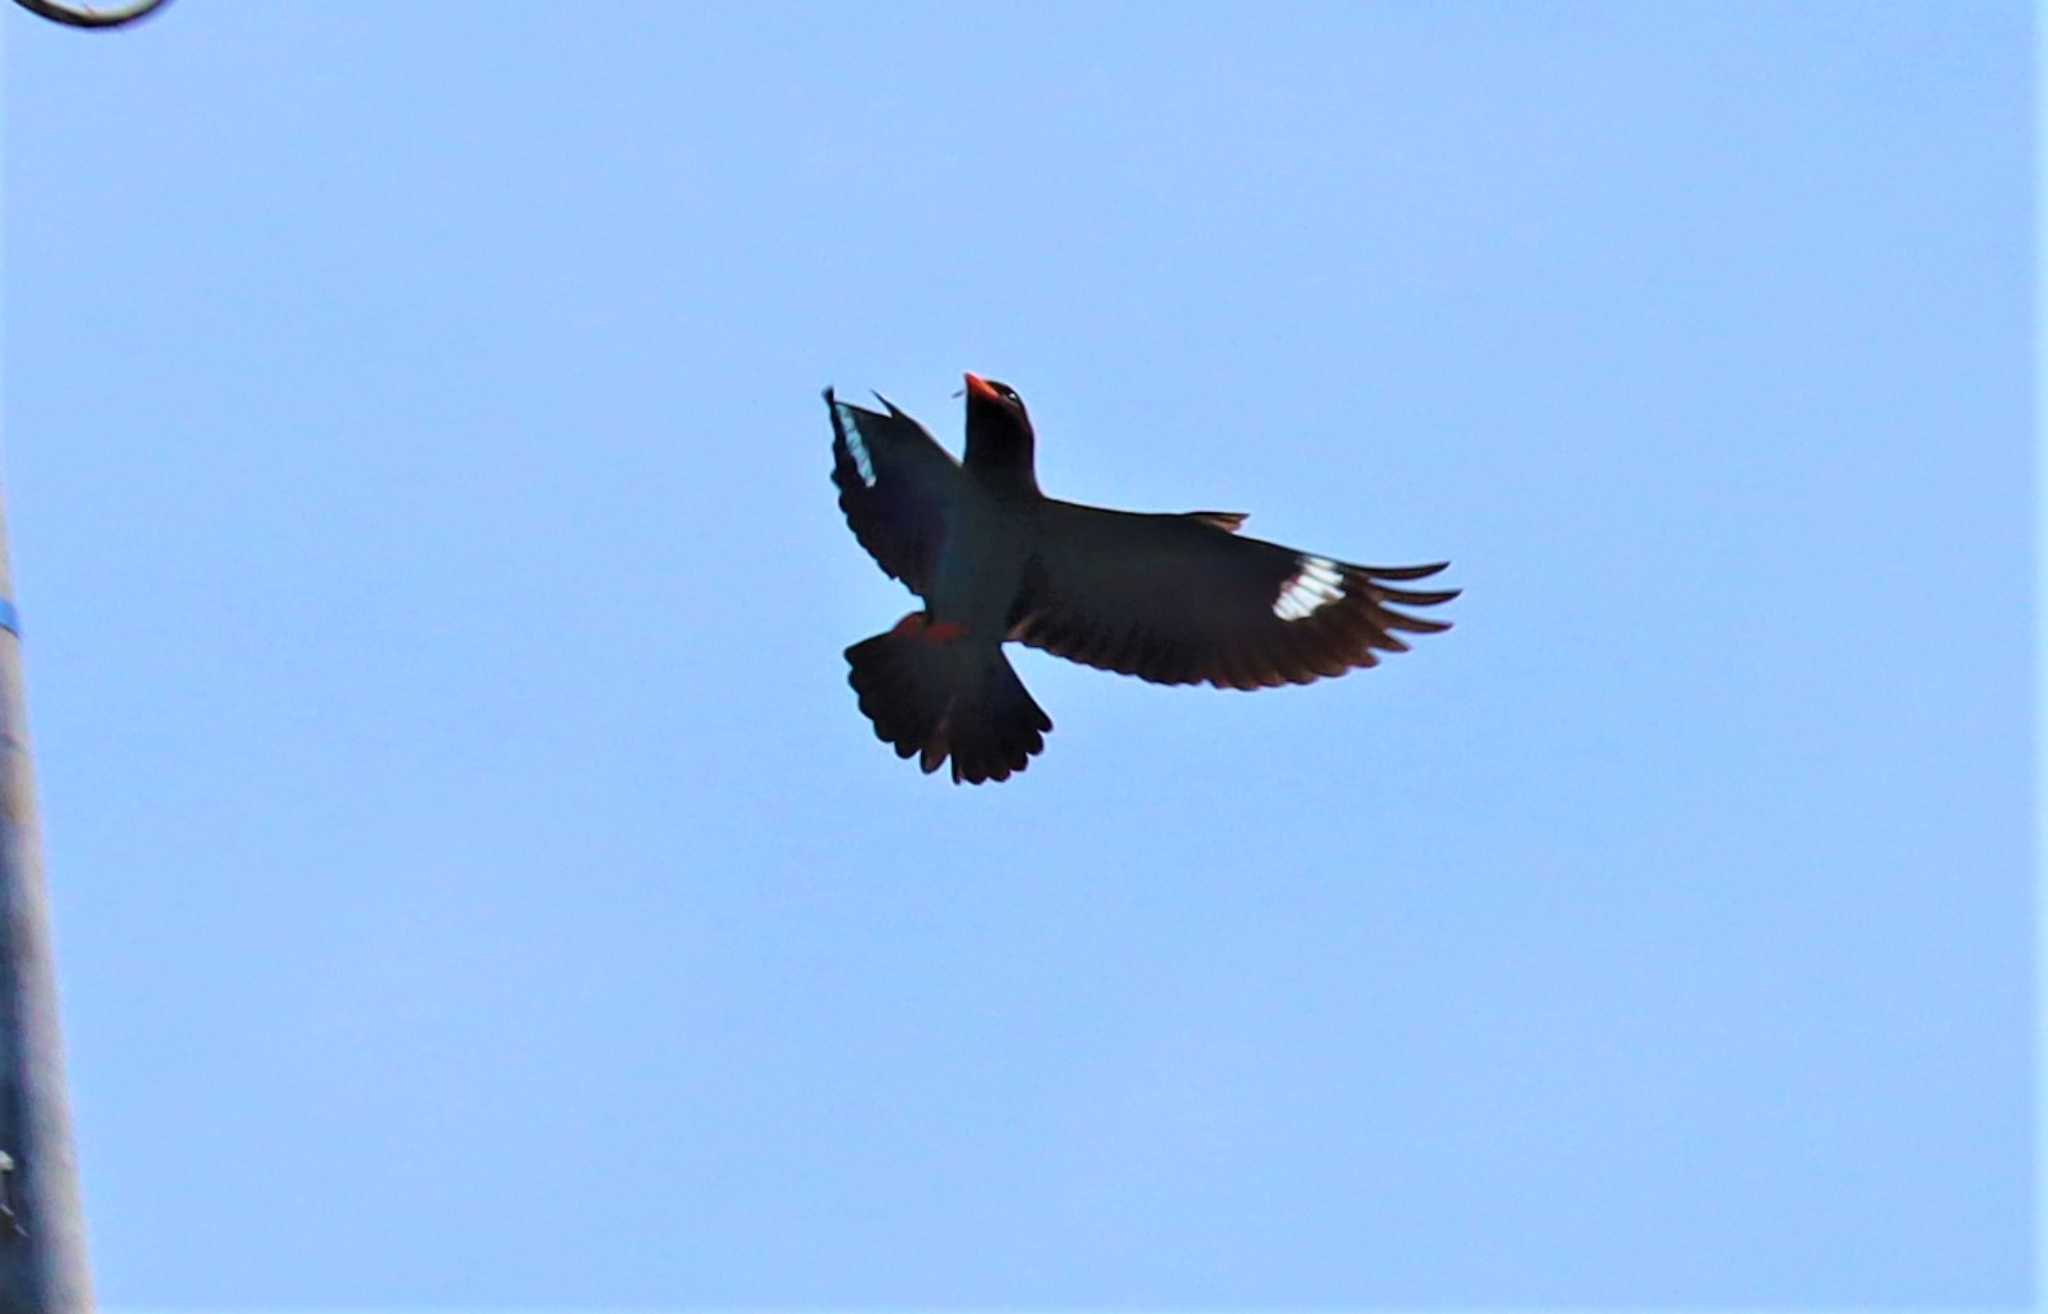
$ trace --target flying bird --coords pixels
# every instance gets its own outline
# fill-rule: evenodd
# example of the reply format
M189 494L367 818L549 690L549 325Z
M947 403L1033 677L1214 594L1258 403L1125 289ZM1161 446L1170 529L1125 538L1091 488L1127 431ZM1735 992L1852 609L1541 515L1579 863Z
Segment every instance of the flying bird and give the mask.
M1003 655L1002 643L1014 640L1087 665L1162 683L1249 689L1310 681L1377 664L1379 653L1407 650L1397 632L1432 633L1451 626L1394 609L1447 603L1459 592L1395 587L1439 573L1448 562L1394 568L1357 565L1241 535L1243 513L1140 514L1091 507L1043 496L1035 475L1035 434L1024 404L1012 387L967 373L965 461L955 460L922 426L877 393L882 412L840 401L829 386L824 393L833 429L833 481L852 532L883 570L923 599L924 609L845 651L857 700L879 737L930 774L950 758L953 782L1001 781L1025 769L1053 726Z

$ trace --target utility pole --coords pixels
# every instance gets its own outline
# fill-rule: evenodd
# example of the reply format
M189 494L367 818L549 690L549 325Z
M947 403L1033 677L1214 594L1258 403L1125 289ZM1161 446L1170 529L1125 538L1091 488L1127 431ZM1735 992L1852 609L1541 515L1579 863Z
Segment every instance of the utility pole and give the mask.
M64 1064L32 759L28 738L20 636L7 548L4 502L0 502L0 1156L0 1282L0 1310L7 1314L88 1314L92 1303Z
M93 1306L59 1019L54 958L23 678L20 625L14 595L4 502L0 497L0 1314L91 1314ZM160 7L166 0L142 0L116 11L93 11L45 0L16 0L30 14L71 27L107 29L131 23Z

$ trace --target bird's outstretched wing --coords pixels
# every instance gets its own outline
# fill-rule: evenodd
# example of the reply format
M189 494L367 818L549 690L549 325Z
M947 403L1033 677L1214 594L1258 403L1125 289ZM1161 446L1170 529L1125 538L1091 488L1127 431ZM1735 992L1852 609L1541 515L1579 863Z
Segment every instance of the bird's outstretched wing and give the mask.
M1423 608L1451 600L1457 590L1419 591L1390 584L1433 576L1448 563L1400 567L1359 566L1234 534L1235 518L1209 513L1166 515L1124 513L1047 499L1009 637L1079 662L1165 684L1207 683L1243 689L1303 682L1377 664L1379 651L1406 651L1397 631L1425 633L1449 629L1449 622L1404 615L1394 604Z
M915 421L878 395L886 414L839 401L829 386L824 393L834 431L832 480L840 491L839 503L857 539L886 573L922 596L928 591L947 528L947 509L954 504L962 473L958 462Z

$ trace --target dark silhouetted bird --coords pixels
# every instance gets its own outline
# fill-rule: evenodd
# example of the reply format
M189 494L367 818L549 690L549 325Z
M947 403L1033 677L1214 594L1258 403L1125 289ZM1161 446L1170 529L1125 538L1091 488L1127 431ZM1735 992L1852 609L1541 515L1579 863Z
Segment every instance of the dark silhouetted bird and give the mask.
M1390 605L1431 606L1455 598L1457 590L1422 591L1392 585L1434 575L1448 563L1400 567L1358 566L1237 534L1243 513L1138 514L1095 508L1044 497L1035 478L1034 433L1023 402L1009 386L968 374L964 463L954 459L919 424L881 397L881 413L825 396L834 430L834 480L851 530L886 573L904 583L926 603L887 632L849 647L850 682L878 737L931 772L950 757L955 783L1006 779L1042 749L1052 723L1019 680L1000 647L1012 639L1082 663L1164 684L1207 683L1240 689L1306 682L1377 664L1379 651L1406 651L1396 632L1437 633L1450 623L1407 615Z

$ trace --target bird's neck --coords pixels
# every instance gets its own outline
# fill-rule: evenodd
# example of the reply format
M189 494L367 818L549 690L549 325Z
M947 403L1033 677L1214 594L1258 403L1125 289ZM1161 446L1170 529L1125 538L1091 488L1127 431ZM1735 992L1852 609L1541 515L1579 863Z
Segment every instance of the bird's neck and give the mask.
M1035 472L1034 442L1031 435L1008 431L979 436L970 433L966 447L964 467L989 491L1002 495L1035 497L1040 494Z

